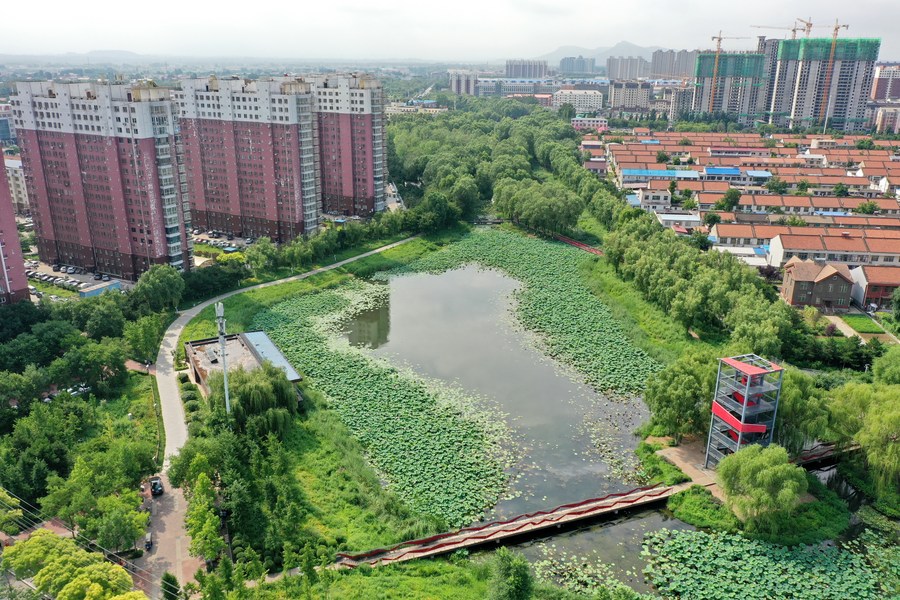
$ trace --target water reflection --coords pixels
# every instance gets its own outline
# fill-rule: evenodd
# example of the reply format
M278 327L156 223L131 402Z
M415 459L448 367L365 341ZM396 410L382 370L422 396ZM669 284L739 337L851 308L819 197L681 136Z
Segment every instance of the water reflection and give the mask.
M623 473L632 461L636 439L631 433L646 417L646 409L640 401L612 401L596 393L537 348L533 340L515 324L510 308L518 282L498 272L468 267L436 275L423 273L390 279L390 304L361 315L346 325L345 332L351 343L370 348L374 354L427 377L457 384L470 393L486 397L509 415L508 423L521 441L521 458L512 471L511 496L495 506L495 516L509 516L637 487L635 483L623 480Z

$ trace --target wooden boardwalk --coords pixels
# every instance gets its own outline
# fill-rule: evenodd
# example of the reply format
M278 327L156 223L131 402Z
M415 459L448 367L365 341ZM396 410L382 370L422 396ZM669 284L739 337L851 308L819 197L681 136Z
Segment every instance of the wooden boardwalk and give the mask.
M389 548L378 549L359 554L338 553L334 566L338 568L353 568L363 564L375 565L387 564L440 555L489 543L497 543L508 538L534 533L545 529L554 528L630 508L658 502L688 487L690 483L671 487L655 486L640 488L623 493L607 495L557 507L551 510L525 514L509 519L466 528L422 539L405 542Z

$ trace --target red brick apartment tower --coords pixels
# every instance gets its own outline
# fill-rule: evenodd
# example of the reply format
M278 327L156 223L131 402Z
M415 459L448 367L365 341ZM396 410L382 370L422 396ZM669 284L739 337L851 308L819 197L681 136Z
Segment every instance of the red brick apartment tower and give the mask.
M321 167L323 210L346 215L368 216L384 210L386 158L383 90L380 81L367 75L335 75L315 76L316 110L318 114L319 146Z
M184 142L184 156L194 225L205 230L216 230L241 236L266 237L284 242L316 230L319 224L321 201L318 167L318 144L312 85L302 79L288 77L255 81L237 78L219 79L214 76L208 78L185 80L174 94L180 114L181 135Z
M5 169L0 169L0 304L29 299L28 285L25 273L24 263L20 245L11 196L7 181Z
M177 124L169 90L151 83L127 84L122 82L90 83L18 82L13 104L28 192L32 207L41 260L86 268L133 280L154 264L170 264L181 270L191 268L192 246L186 234L190 224L186 191L178 166Z

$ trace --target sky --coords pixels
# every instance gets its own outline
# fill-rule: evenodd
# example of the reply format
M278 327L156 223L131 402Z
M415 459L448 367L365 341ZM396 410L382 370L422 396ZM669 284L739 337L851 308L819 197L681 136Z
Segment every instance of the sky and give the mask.
M563 2L559 0L453 0L447 3L424 0L99 0L28 0L10 3L0 24L0 53L29 54L121 50L153 55L355 59L411 59L472 62L544 55L564 45L598 48L626 40L638 45L688 49L713 47L710 37L722 30L724 35L752 38L723 41L723 48L731 50L752 49L757 35L780 37L791 32L750 28L754 25L792 27L795 17L811 18L817 26L812 35L830 37L835 18L850 24L849 30L841 30L841 36L882 37L881 60L900 60L900 0L804 0L756 0L751 2L720 0Z

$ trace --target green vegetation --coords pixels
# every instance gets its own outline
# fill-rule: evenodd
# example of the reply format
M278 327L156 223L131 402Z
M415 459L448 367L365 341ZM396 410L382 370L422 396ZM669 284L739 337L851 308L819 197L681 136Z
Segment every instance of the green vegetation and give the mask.
M296 296L273 307L257 317L256 324L266 330L293 364L302 366L364 447L376 468L384 474L393 490L415 511L438 516L453 527L467 524L498 499L506 484L503 462L497 458L500 449L483 424L462 416L459 402L446 398L441 391L351 348L340 348L333 342L340 332L339 325L353 314L382 302L386 287L357 281L347 282L336 290Z
M640 442L635 451L640 463L640 479L647 484L675 485L690 480L679 468L666 461L655 452L663 448L660 444L650 444L646 442Z
M707 487L695 485L670 497L667 502L667 508L672 511L675 517L699 528L732 533L741 530L741 523L731 510L716 500Z
M133 585L131 577L125 569L104 560L102 555L86 551L78 547L73 540L59 536L47 530L41 529L32 534L28 539L17 543L3 552L2 566L12 571L19 579L32 578L39 592L60 600L80 600L88 597L94 600L147 600L143 593L130 591Z
M627 394L641 391L648 375L658 369L658 364L643 351L633 346L610 310L598 301L579 276L582 265L596 260L582 251L561 243L545 241L503 229L475 230L459 242L427 256L406 267L405 271L426 272L440 272L467 264L475 264L500 270L523 283L524 287L517 295L516 317L527 329L538 332L549 355L574 367L585 376L587 382L605 392Z
M745 538L734 534L693 531L669 531L665 529L645 535L644 552L649 564L645 573L663 596L690 599L713 598L743 598L747 599L788 598L820 599L843 598L877 599L885 597L877 575L861 555L838 548L802 547L791 549Z
M786 451L776 444L765 447L753 444L739 450L735 453L724 458L717 466L717 480L726 496L729 507L753 529L766 533L777 534L780 521L775 515L784 513L789 517L799 504L808 487L808 482L803 468L790 463Z
M884 333L884 329L866 315L848 314L841 316L841 319L851 326L856 331L859 333L868 334L877 334Z

